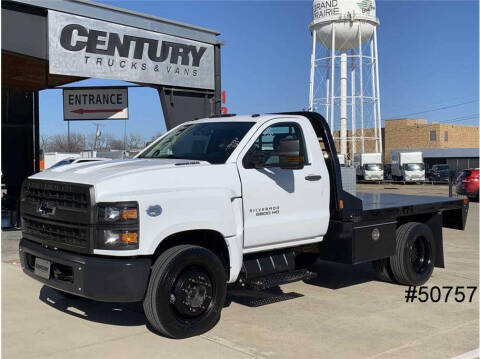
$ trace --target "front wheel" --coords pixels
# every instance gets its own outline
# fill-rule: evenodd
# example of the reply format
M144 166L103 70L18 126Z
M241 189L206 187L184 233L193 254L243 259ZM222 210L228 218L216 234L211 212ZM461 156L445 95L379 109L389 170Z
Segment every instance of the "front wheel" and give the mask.
M430 277L433 271L436 255L436 249L433 234L429 227L422 223L413 222L409 222L398 227L396 233L396 251L394 256L390 257L391 270L396 281L405 285L418 286L424 284Z
M162 334L169 337L179 339L203 334L213 328L220 319L220 313L224 304L226 293L226 275L224 267L218 257L211 251L202 247L190 245L180 245L167 250L158 257L153 266L149 284L143 305L146 316L152 327Z

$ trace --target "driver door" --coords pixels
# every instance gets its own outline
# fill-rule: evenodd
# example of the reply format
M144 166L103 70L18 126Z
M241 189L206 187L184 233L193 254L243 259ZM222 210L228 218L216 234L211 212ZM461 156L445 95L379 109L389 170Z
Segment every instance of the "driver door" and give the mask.
M320 161L313 157L306 144L304 131L300 123L285 119L266 123L245 148L239 158L238 167L242 185L242 191L244 214L244 248L246 252L262 246L266 249L285 246L285 243L316 241L320 240L328 226L329 210L329 184L327 171L322 157ZM279 146L282 139L300 140L300 155L304 157L305 165L299 169L288 169L280 168L280 159L278 155ZM264 166L256 167L249 163L249 159L256 150L263 158ZM318 146L318 153L322 154L316 138L311 129L311 136Z

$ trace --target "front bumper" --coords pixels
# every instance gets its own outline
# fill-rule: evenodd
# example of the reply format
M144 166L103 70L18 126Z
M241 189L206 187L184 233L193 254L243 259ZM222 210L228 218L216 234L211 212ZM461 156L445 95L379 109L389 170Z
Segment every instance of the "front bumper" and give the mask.
M425 180L425 178L423 177L405 177L405 181L408 182L424 182Z
M22 238L19 245L20 258L23 271L28 275L50 287L80 296L100 301L113 302L135 302L143 300L147 288L150 272L151 262L150 258L123 258L91 256L64 251L45 248L42 245ZM51 262L50 278L46 279L34 274L34 264L37 257Z

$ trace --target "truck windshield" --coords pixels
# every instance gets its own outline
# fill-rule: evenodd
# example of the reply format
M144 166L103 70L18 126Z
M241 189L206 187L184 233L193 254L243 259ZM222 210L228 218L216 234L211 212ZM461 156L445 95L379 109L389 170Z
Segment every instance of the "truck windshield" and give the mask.
M424 165L423 163L420 163L416 164L405 164L404 167L406 171L420 171L424 170Z
M155 143L146 148L137 158L165 158L186 159L206 161L213 164L221 164L225 162L248 131L253 126L254 122L230 122L217 122L190 124L179 127Z
M370 171L379 171L383 170L383 166L380 164L365 164L365 170Z

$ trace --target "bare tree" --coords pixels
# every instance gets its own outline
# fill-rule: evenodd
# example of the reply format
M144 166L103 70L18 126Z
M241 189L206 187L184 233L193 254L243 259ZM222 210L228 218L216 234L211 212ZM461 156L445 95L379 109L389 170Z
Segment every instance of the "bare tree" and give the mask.
M122 139L116 138L112 136L111 135L108 139L108 148L112 150L123 150L124 148L124 140Z
M157 132L156 134L151 137L151 141L154 141L158 138L164 134L160 132Z
M52 150L50 148L51 146L51 137L47 135L41 135L40 138L40 147L44 152L48 152Z
M123 150L125 145L123 137L121 138L116 137L109 133L102 133L98 138L94 132L86 135L75 133L70 133L70 149L69 147L67 134L45 135L41 135L41 147L44 152L78 152L84 150L93 150L95 146L96 151ZM142 149L145 145L145 139L141 134L133 133L129 133L126 139L126 147L131 150L136 149Z
M58 134L51 136L45 145L46 145L45 151L58 152L78 152L84 150L86 146L85 136L81 134L77 133L70 133L70 140L66 134Z
M129 133L128 137L127 138L127 148L131 150L132 149L138 149L143 148L145 144L145 140L143 136L139 134L135 133Z

